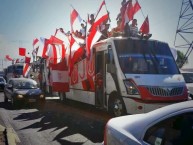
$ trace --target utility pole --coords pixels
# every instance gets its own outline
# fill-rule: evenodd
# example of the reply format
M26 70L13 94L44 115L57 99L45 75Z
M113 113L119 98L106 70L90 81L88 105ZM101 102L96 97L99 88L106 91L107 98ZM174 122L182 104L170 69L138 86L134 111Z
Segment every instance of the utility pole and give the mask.
M185 52L184 60L181 65L180 67L182 67L186 61L187 61L189 56L193 50L193 1L191 0L182 0L182 3L179 18L177 26L177 28L174 42L174 46L177 48L181 48L186 49L186 54Z
M3 61L5 60L1 59L0 60L1 70L5 69L3 68L3 64L4 62Z

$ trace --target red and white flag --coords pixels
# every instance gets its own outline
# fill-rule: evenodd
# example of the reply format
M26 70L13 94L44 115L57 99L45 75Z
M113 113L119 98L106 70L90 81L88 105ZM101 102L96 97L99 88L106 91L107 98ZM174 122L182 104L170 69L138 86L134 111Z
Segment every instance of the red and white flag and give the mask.
M69 73L70 75L74 66L75 61L76 62L83 56L84 52L84 48L79 45L75 40L73 36L71 34L70 45L70 53L68 62L69 68Z
M68 36L63 30L62 28L58 29L57 28L55 35L55 37L63 41L63 42L65 49L65 57L68 65L68 61L70 56L70 39L71 35Z
M63 61L57 64L54 64L51 66L52 70L51 69L52 85L52 90L58 92L68 92L69 90L69 83L68 72L68 68L65 62L66 61Z
M8 55L6 55L5 58L5 60L12 61L14 60Z
M32 53L33 55L37 54L37 51L39 47L39 41L36 37L33 41L33 48Z
M95 43L98 41L102 34L98 30L93 27L91 27L91 26L88 22L87 24L87 32L90 32L87 34L86 43L86 52L87 58L91 59L89 58L91 58L92 47L94 44Z
M26 54L26 48L19 48L19 55L21 56L25 56Z
M106 4L104 0L103 0L98 11L95 19L94 26L96 28L101 25L104 21L107 21L109 17L108 14L106 7Z
M149 22L148 15L140 28L141 33L144 34L149 34Z
M57 63L61 62L62 58L63 60L65 56L65 48L62 40L59 39L54 36L51 36L49 40L49 45L47 46L47 50L46 55L48 59L49 59L51 63L57 64Z
M49 44L48 47L46 54L47 58L48 59L50 63L56 64L61 62L62 60L63 58L64 60L65 53L65 49L63 44Z
M27 77L29 73L31 68L30 64L26 63L24 63L23 70L23 76L26 77Z
M76 31L80 31L81 27L81 24L83 21L79 14L78 13L75 9L73 9L70 16L71 28L71 30L74 34Z
M129 2L126 2L124 6L126 8L123 8L123 12L121 12L125 14L122 14L122 16L121 29L123 30L126 23L131 22L129 21L133 20L134 15L141 9L141 7L138 2L137 0L134 5L133 5L132 1L127 1Z
M41 37L39 41L40 43L39 44L39 48L37 54L37 56L44 58L47 58L46 52L47 52L49 41L49 39L43 38Z

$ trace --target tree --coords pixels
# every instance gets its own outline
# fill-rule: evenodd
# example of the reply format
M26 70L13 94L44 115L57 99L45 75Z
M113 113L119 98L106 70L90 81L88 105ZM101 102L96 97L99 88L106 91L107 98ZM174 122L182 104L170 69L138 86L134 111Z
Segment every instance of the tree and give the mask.
M185 57L184 53L180 52L182 51L177 50L177 58L176 62L179 68L180 68L186 63L188 63L188 58Z

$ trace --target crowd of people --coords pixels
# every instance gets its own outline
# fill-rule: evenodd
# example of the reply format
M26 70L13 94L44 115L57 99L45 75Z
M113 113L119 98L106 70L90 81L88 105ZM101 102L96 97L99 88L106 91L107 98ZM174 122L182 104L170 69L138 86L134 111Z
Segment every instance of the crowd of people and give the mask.
M137 24L137 19L134 19L130 22L126 22L128 23L124 24L124 28L121 27L123 27L122 18L123 18L122 13L126 8L127 3L132 2L132 0L127 0L129 1L123 0L122 2L122 6L118 15L116 19L118 25L110 30L110 23L109 25L108 20L105 21L97 28L102 34L101 38L99 40L105 39L109 37L125 36L126 37L137 37L143 39L143 38L148 39L153 35L151 34L144 34L139 31ZM86 24L81 23L81 27L80 31L76 31L75 34L78 37L85 39L86 37ZM92 25L94 22L95 21L94 14L91 14L90 17L89 23Z

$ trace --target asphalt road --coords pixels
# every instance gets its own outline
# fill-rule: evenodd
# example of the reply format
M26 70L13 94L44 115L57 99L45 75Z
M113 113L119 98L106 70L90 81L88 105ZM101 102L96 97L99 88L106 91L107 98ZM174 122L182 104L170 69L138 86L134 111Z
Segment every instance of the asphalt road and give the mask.
M22 108L15 110L12 108L11 103L3 103L3 94L4 93L0 92L0 121L1 125L12 128L16 133L20 142L18 145L94 145L101 144L103 140L103 136L104 128L106 123L110 117L106 112L93 108L93 107L78 103L72 102L68 102L64 104L59 102L56 100L47 100L44 108L40 110L34 106L23 106Z

